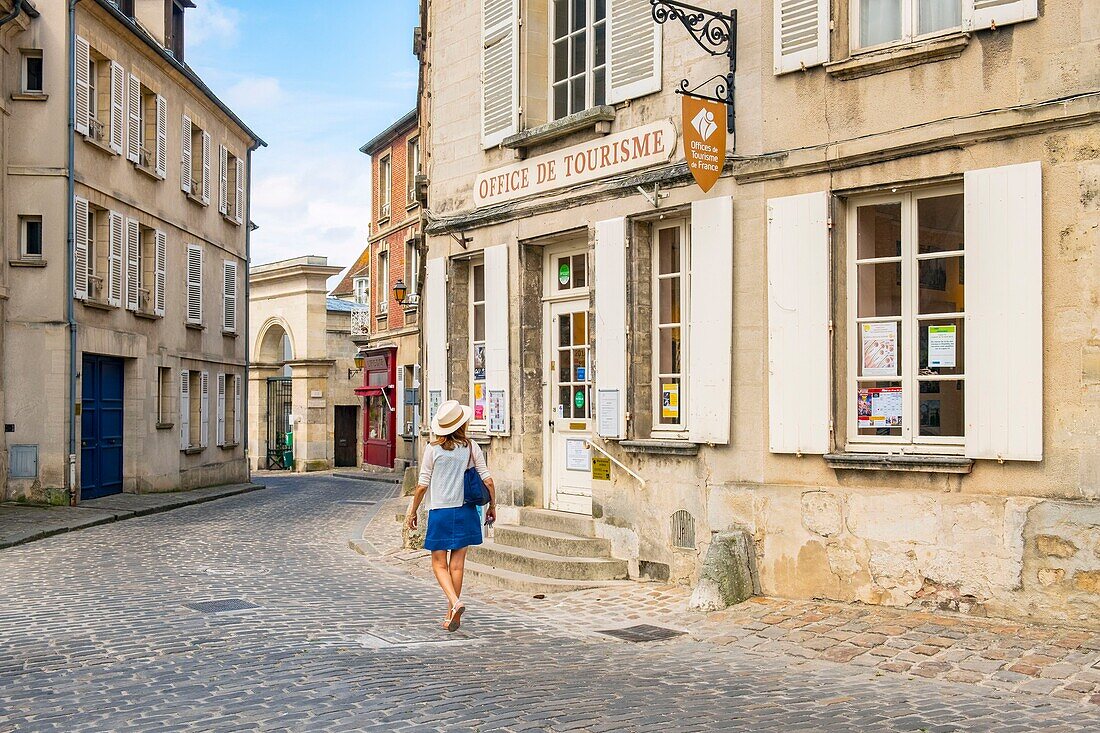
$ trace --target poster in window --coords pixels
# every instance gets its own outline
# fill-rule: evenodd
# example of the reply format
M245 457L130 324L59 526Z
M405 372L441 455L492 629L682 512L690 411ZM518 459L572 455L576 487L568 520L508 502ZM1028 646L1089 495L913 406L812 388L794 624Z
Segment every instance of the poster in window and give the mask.
M598 393L597 404L597 418L598 432L602 437L617 438L621 437L621 432L619 419L620 405L620 394L619 390L600 389Z
M493 433L502 433L506 432L504 408L505 398L504 390L488 390L488 432Z
M928 326L928 353L927 358L929 368L954 368L956 364L956 325L941 325L937 326Z
M585 440L577 439L566 440L566 466L567 470L589 472L591 471L591 456Z
M897 336L898 326L897 322L887 322L885 323L866 323L861 325L862 345L862 376L898 376L898 341Z
M485 356L486 346L482 344L474 346L473 357L473 379L477 381L486 379Z
M857 400L857 409L858 425L859 429L870 428L896 428L902 426L902 387L889 387L887 388L870 388L860 389Z
M671 419L679 419L679 385L675 383L662 383L661 410L662 418Z
M486 394L484 383L475 383L473 387L474 400L473 401L474 414L473 418L476 420L484 420L486 412Z

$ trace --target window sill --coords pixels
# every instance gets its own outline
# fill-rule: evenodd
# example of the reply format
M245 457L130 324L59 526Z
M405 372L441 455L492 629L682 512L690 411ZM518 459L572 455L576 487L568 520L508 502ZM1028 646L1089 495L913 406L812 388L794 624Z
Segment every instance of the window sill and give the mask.
M206 326L200 323L185 323L186 328L198 331L206 331Z
M175 427L175 423L166 423L158 422L155 426L155 430L170 430Z
M196 455L200 454L206 449L203 445L180 450L186 455Z
M187 199L194 203L203 207L209 206L209 201L205 200L201 197L193 194L186 194Z
M133 163L135 169L140 172L157 181L161 181L165 180L166 176L161 175L153 169L138 163Z
M839 470L866 470L933 473L968 474L972 471L973 459L957 456L935 455L910 455L863 453L846 453L825 454L824 459L829 467Z
M596 133L605 135L610 133L612 124L616 116L615 107L603 104L542 125L519 132L503 139L502 147L523 151L529 148L548 143L576 132L592 129Z
M89 298L82 301L86 307L106 311L111 311L119 307L104 301Z
M945 37L882 49L851 56L846 59L824 64L828 74L840 80L849 80L911 67L922 64L960 57L969 42L970 34L960 32Z
M47 266L47 261L42 258L23 258L21 259L17 259L9 260L9 267L43 268Z
M48 94L41 92L25 92L17 93L13 92L10 96L13 101L46 102L49 98Z
M147 311L137 310L139 311L131 311L135 317L143 319L155 321L156 320L160 320L164 317Z
M229 214L222 214L222 218L228 223L234 226L241 226L242 222L237 220L235 217Z
M226 338L236 339L240 336L236 331L222 330L222 336Z
M121 153L110 147L109 143L102 142L89 135L84 137L85 141L92 146L109 155L114 156L122 155Z
M688 441L647 439L621 440L617 443L626 453L665 455L693 456L698 455L700 444Z
M237 442L230 443L224 443L218 447L224 450L231 450L237 448L240 444Z

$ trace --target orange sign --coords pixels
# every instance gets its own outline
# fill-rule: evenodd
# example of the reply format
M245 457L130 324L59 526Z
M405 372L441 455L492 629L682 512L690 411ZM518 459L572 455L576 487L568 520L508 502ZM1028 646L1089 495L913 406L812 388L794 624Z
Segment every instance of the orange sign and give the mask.
M686 159L692 174L703 192L708 192L718 180L724 167L726 152L726 128L725 124L726 110L721 103L698 99L682 95L684 148Z

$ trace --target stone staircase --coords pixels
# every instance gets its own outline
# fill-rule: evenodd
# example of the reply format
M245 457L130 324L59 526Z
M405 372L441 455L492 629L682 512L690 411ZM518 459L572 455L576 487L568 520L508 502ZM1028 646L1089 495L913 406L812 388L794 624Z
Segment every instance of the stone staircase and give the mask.
M467 575L476 579L475 583L531 593L550 593L619 585L629 582L626 561L612 558L609 540L596 537L594 520L588 517L546 510L525 508L521 510L519 525L498 524L493 531L493 538L478 546L470 548L465 568Z

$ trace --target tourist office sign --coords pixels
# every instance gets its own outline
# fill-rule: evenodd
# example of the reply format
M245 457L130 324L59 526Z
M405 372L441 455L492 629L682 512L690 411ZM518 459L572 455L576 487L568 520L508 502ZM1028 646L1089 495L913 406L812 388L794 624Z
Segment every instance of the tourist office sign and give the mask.
M670 161L675 153L677 138L675 126L670 118L588 142L528 159L483 173L476 178L474 188L474 203L479 207L502 203L531 195L549 192L652 166Z
M718 123L726 112L723 104L717 102L683 95L682 100L683 123L685 156L692 175L704 193L709 191L719 179L724 166L726 155L726 128Z

